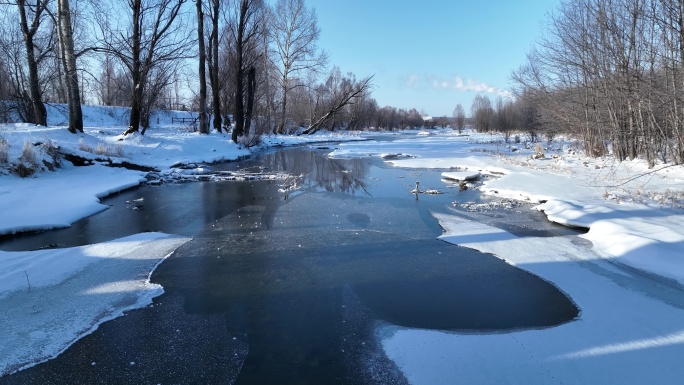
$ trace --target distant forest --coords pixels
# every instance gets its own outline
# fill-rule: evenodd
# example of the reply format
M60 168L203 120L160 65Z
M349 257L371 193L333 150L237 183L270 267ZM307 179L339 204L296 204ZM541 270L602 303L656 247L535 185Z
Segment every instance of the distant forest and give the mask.
M223 131L232 126L233 139L248 145L260 135L270 133L315 132L320 129L396 129L428 126L449 126L460 130L469 124L477 130L502 132L507 141L514 132L527 132L532 140L551 139L562 132L580 138L588 155L599 156L611 152L620 160L644 157L652 167L658 161L684 163L684 4L681 0L566 0L549 16L542 37L521 67L513 73L516 98L491 101L487 95L475 95L468 115L459 103L451 116L427 120L415 109L381 108L372 96L372 74L345 73L329 62L326 52L317 44L320 32L315 11L302 0L277 0L273 5L261 0L90 0L71 3L67 0L11 0L0 5L0 119L46 124L45 102L67 103L69 107L69 131L83 131L80 106L84 101L111 106L129 106L131 110L127 133L146 131L152 109L189 109L197 112L200 132Z
M370 127L389 129L423 126L423 117L417 110L380 107L372 96L372 74L360 78L329 63L327 54L318 44L320 31L314 9L307 6L303 0L279 0L270 5L262 0L117 0L108 1L91 0L68 3L70 0L11 0L0 5L0 116L0 121L20 120L46 126L46 102L69 104L69 131L82 132L81 104L86 102L110 106L129 106L131 110L127 133L144 132L150 125L150 112L154 109L186 109L198 112L200 132L207 133L211 129L222 131L233 125L233 138L246 143L264 133L289 133L304 127L309 134L323 128L332 130L337 128L360 129Z

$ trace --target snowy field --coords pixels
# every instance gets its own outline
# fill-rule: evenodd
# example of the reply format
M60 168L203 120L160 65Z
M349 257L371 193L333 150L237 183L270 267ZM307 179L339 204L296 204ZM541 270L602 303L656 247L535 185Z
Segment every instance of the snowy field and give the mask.
M590 229L587 235L555 238L522 238L457 215L434 215L445 230L443 241L491 253L560 287L582 310L579 319L553 328L494 334L463 334L398 328L392 325L378 325L376 332L388 357L397 363L412 384L492 383L584 384L591 383L677 383L684 375L684 368L678 359L684 355L684 300L679 299L684 278L684 194L684 167L661 165L649 170L642 161L617 163L612 158L586 159L570 140L560 140L545 148L545 158L533 160L534 146L503 144L500 137L480 134L460 135L448 130L406 132L395 141L359 141L370 134L323 134L310 137L272 137L264 139L264 147L327 141L342 141L331 157L376 156L397 167L442 169L445 178L463 180L486 177L480 189L486 194L533 203L553 222ZM147 281L155 266L187 239L163 234L147 233L96 245L67 249L0 254L0 307L13 310L0 314L0 329L9 331L0 342L0 375L54 356L101 323L135 307L145 306L163 290ZM36 148L36 159L50 161L50 154L34 144L52 143L68 153L100 163L126 163L153 168L163 173L180 164L200 168L202 163L235 160L251 152L234 144L226 134L199 135L186 128L170 125L171 112L158 117L158 123L143 136L120 137L125 121L119 110L87 109L85 134L70 135L64 127L35 128L24 125L0 125L0 135L9 145L9 161L20 158L25 142ZM0 234L60 227L107 208L98 202L105 195L134 186L145 180L145 172L101 166L77 167L65 163L54 171L44 169L28 178L19 178L0 166ZM74 318L71 301L93 302L92 310ZM99 273L115 264L116 277ZM55 117L51 124L64 123Z

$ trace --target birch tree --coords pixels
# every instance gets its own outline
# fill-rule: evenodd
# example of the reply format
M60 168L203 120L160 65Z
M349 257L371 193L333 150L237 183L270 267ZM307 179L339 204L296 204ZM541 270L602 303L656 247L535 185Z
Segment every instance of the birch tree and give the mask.
M270 31L274 48L274 59L278 73L277 82L281 90L280 119L277 129L280 133L284 133L287 116L288 94L295 88L301 86L301 82L292 81L293 75L300 75L306 71L318 71L324 67L327 61L327 56L324 51L318 49L317 44L320 32L315 11L307 8L303 0L278 0L270 18Z

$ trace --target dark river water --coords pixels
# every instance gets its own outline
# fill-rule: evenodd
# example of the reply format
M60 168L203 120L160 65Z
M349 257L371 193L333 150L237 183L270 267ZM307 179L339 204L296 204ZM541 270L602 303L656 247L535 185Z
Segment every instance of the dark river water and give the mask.
M224 170L285 171L300 178L287 181L203 182L144 187L103 200L112 208L77 223L71 228L13 238L0 242L1 250L27 250L49 245L70 246L99 242L143 231L160 231L194 237L155 270L151 280L165 287L165 294L154 300L154 305L101 325L99 330L77 342L55 359L0 380L2 384L36 383L241 384L406 384L401 372L383 354L376 328L383 324L457 332L480 333L554 326L574 319L579 313L571 301L551 284L488 255L436 240L442 231L431 212L444 212L453 201L484 202L476 189L460 191L440 179L440 171L394 169L372 159L330 159L324 149L296 148L267 153L244 162L215 166ZM519 235L552 236L565 234L569 231L546 223L541 214L524 209L493 211L479 214L482 219ZM416 196L409 193L418 180L422 187L440 190L445 194ZM124 202L143 197L144 205L137 211ZM283 191L296 182L297 190Z

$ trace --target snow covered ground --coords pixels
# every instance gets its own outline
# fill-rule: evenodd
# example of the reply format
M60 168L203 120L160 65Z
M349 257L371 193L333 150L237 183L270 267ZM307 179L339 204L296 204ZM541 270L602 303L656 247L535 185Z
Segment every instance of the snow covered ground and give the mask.
M125 163L157 170L161 175L170 174L174 166L196 167L195 172L201 172L201 164L236 160L250 155L251 151L232 142L229 134L212 132L208 135L200 135L184 125L170 125L171 117L187 117L190 113L181 111L160 112L158 121L164 123L149 129L144 136L136 134L122 138L120 134L125 130L125 108L84 107L85 132L81 134L70 134L64 126L38 127L26 124L0 125L0 141L7 144L8 161L4 165L0 158L0 226L0 235L26 231L43 230L68 226L77 220L106 209L98 200L104 196L136 186L145 180L145 173L118 168L104 167L104 165ZM262 147L283 146L334 141L360 140L364 138L356 134L322 133L310 136L273 136L264 138ZM88 167L74 167L66 160L61 160L62 166L49 172L45 162L54 163L49 147L59 146L61 152L92 161L96 165ZM10 168L17 164L25 151L26 143L40 171L28 178L21 178L11 173ZM64 123L60 106L50 105L49 116L54 124Z
M150 305L153 298L164 292L162 287L149 281L151 273L161 261L189 239L160 233L143 233L99 244L71 248L21 252L0 252L0 331L0 375L29 367L58 355L77 340L96 330L99 324L120 316L126 311Z
M325 141L342 141L331 157L377 156L399 168L441 168L448 177L459 179L485 178L480 188L487 194L534 203L554 222L589 228L584 240L577 237L549 238L519 238L496 228L464 219L462 215L435 215L446 231L444 241L488 252L553 283L570 296L582 311L578 320L554 328L495 334L466 334L404 329L388 325L378 325L377 333L389 358L393 359L413 384L495 383L676 383L684 373L677 358L684 356L684 300L679 299L684 278L684 166L658 165L651 171L640 161L618 163L610 158L587 159L568 141L551 144L544 159L532 159L535 150L524 144L506 145L496 135L458 135L451 131L434 130L428 135L418 131L406 133L396 141L358 141L363 135L324 134L313 137L271 137L264 140L265 147ZM11 331L0 339L0 374L58 355L76 339L129 308L146 305L159 289L146 280L155 265L187 239L152 233L80 248L0 254L0 307L14 310L0 314L0 329ZM170 113L159 115L159 123L144 136L134 135L119 141L125 120L120 110L86 109L86 133L69 135L64 127L35 128L24 125L0 125L0 135L9 145L9 162L19 159L27 142L43 171L23 179L10 174L8 165L0 165L0 234L65 226L105 208L98 200L109 193L139 184L145 173L99 165L84 167L64 166L48 172L51 156L45 144L60 146L63 151L102 163L131 163L156 169L163 173L175 165L234 160L251 153L232 143L226 134L199 135L183 127L170 125ZM70 300L96 303L83 318L73 316ZM100 273L112 264L122 271L116 276ZM659 278L651 280L638 272ZM670 293L667 284L677 286Z
M583 237L593 242L596 253L605 258L674 280L684 285L684 210L684 166L659 165L649 171L641 161L618 163L609 158L595 159L583 157L568 143L554 146L545 159L533 159L534 149L526 149L521 144L514 150L496 141L500 139L487 134L457 135L450 131L443 131L439 134L421 135L388 143L372 141L344 143L330 155L334 157L363 156L387 157L387 153L404 155L402 159L387 160L396 167L448 169L445 177L465 179L479 174L491 176L485 180L481 189L484 193L499 197L537 203L536 209L543 211L551 221L566 225L588 228L590 232Z
M85 133L73 135L65 129L64 106L49 105L49 127L37 127L25 124L0 125L0 235L67 227L78 220L106 209L99 199L113 193L136 186L146 180L145 172L105 166L125 163L158 170L160 174L169 174L174 166L187 165L201 171L201 164L235 160L250 155L251 151L232 143L229 134L200 135L185 125L171 125L171 117L189 117L191 113L179 111L158 113L152 120L157 124L144 135L133 135L120 140L126 120L126 110L121 108L84 107ZM65 249L0 253L0 376L41 362L57 355L77 340L97 329L99 324L122 315L124 311L145 306L164 289L148 281L156 265L188 239L159 233L143 233L101 244ZM283 146L319 142L363 139L358 134L323 134L303 137L265 137L263 146ZM55 168L54 147L59 147L61 152L92 161L93 166L77 167L64 160ZM21 163L33 163L34 173L23 179L9 170Z
M536 384L606 384L680 383L684 373L680 360L684 355L684 301L680 298L684 281L684 217L681 209L684 184L684 167L661 165L650 171L639 161L617 163L608 158L590 159L581 156L569 145L546 149L547 158L533 159L534 150L491 143L490 135L455 136L451 132L386 143L345 143L331 155L339 157L361 155L386 157L386 153L404 154L403 158L389 161L397 167L454 169L456 178L479 173L490 176L480 188L487 194L535 203L553 222L588 228L589 233L580 237L592 241L589 247L579 237L519 238L503 230L456 215L433 214L445 230L442 239L451 243L489 253L555 284L575 302L582 312L577 320L554 328L491 334L461 333L405 329L390 325L378 325L376 332L388 357L396 363L412 384L443 384L466 383L489 384L515 383Z

